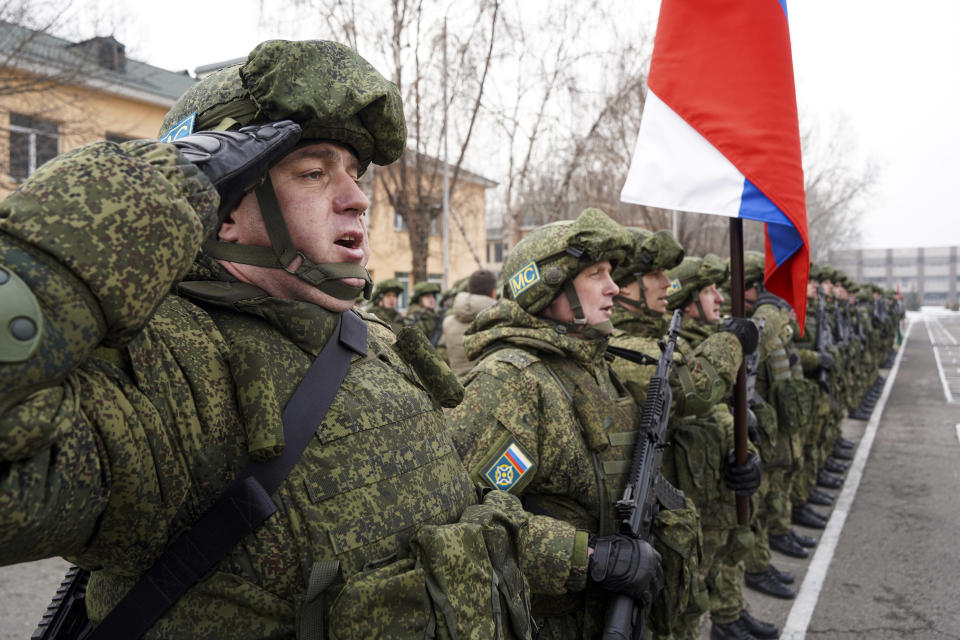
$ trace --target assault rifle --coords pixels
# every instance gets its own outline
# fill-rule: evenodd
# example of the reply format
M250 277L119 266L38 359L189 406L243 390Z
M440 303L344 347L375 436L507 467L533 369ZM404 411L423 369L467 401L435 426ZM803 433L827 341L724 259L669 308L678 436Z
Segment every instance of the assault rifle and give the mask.
M756 391L756 382L759 371L759 360L760 356L758 347L749 355L744 360L746 372L746 393L749 406L752 407L762 401ZM765 327L766 318L761 318L758 320L754 320L758 330L758 334L761 338Z
M828 336L831 330L826 324L826 314L824 294L821 288L818 288L817 330L816 343L816 349L819 356L828 353ZM819 367L817 375L817 381L823 390L829 392L830 388L830 374L825 368Z
M672 394L668 379L683 313L678 309L673 316L665 344L662 340L660 345L662 352L655 375L650 380L640 422L640 432L634 448L632 464L622 497L615 505L620 524L618 532L653 543L653 521L662 505L667 508L675 508L684 505L683 493L671 486L659 473L664 437L669 416ZM638 639L643 637L643 606L629 595L620 594L614 597L607 610L603 636L604 640L617 640Z
M77 566L71 566L67 572L38 626L31 636L31 640L82 640L88 636L91 631L85 604L85 596L87 584L90 575L88 571Z

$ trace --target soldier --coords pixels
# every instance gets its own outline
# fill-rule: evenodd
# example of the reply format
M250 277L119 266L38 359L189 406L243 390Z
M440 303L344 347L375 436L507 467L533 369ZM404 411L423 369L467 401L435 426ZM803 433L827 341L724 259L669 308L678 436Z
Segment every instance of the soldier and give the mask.
M757 422L752 439L760 453L764 471L764 480L758 493L758 511L753 521L756 543L744 561L746 586L778 598L791 599L797 595L788 585L795 581L792 575L777 568L771 562L770 547L795 557L808 557L806 547L816 545L816 539L799 534L790 528L791 513L790 488L793 472L802 453L800 432L807 424L808 389L801 378L794 378L787 347L792 337L789 307L785 301L764 289L764 254L757 252L746 252L744 256L744 296L747 315L762 327L760 343L754 366L747 366L748 402Z
M743 568L741 561L756 543L750 526L738 524L735 505L735 495L751 496L761 484L759 456L753 448L743 469L733 467L734 420L722 396L701 414L684 420L671 429L671 446L664 457L665 474L690 496L699 509L704 537L704 558L701 570L710 595L711 639L773 638L780 634L776 626L755 619L746 611L743 596ZM729 265L717 256L710 254L702 258L688 257L678 266L665 273L671 282L667 303L667 310L683 309L684 317L681 333L685 340L681 350L685 357L697 349L710 350L723 365L715 368L712 377L728 376L726 384L720 383L718 387L731 389L745 350L748 354L756 348L756 329L751 340L748 329L754 326L749 321L729 322L726 327L739 339L739 344L728 335L718 335L724 298L718 289L729 277ZM754 480L734 485L737 476Z
M465 400L448 414L457 449L475 481L520 495L531 517L531 539L545 547L565 551L569 576L546 591L534 592L533 607L541 638L599 638L610 591L630 591L650 606L663 582L660 554L646 543L617 533L613 503L621 494L637 428L638 407L612 378L605 357L613 299L619 290L610 277L611 265L622 259L632 240L625 230L597 209L587 209L573 222L553 223L528 234L511 250L504 264L505 283L500 301L480 313L463 339L467 357L482 359L465 378ZM631 579L605 577L602 561L611 549L621 555L621 567L630 569ZM528 576L543 570L538 567L528 567Z
M702 436L715 431L716 423L711 414L715 410L726 413L725 397L730 393L739 367L742 345L734 332L736 322L725 325L728 330L715 333L691 350L685 341L679 346L683 353L675 360L671 375L673 402L667 440L676 440L678 446L666 448L665 473L695 501L707 502L702 481L702 471L686 460L691 442L698 456L703 444ZM649 232L631 228L635 241L633 252L614 270L614 280L621 288L612 317L616 328L611 338L611 346L641 351L654 357L659 351L657 340L662 338L671 280L664 275L664 270L676 267L683 258L683 250L668 231ZM639 401L643 402L643 388L652 373L652 367L616 358L611 366L618 377ZM710 609L708 598L695 609L691 601L684 620L673 632L676 638L697 637L700 614ZM754 619L744 608L736 624L770 635L776 627ZM736 491L738 467L728 466L727 489ZM710 504L706 527L715 527L714 506ZM718 625L714 635L727 630ZM696 565L703 563L698 553Z
M463 637L529 637L526 588L516 557L528 524L515 497L491 491L482 505L445 429L439 399L451 395L441 376L419 376L415 371L438 370L429 350L397 339L387 326L349 311L359 291L369 288L367 236L363 216L369 203L355 182L369 163L390 164L405 150L405 128L399 91L354 51L337 43L268 41L253 50L244 63L216 72L188 90L164 119L163 132L194 120L199 131L257 125L239 132L201 133L172 144L149 141L92 144L59 157L42 167L0 206L0 309L14 314L0 357L0 564L60 555L92 570L86 603L90 617L108 637L137 637L128 626L145 619L146 638L319 638L331 627L339 638L422 637L430 631ZM550 574L551 558L528 559L552 585L569 578ZM196 564L215 549L224 554L209 570ZM177 601L164 613L153 606L168 597ZM299 124L262 125L288 116ZM256 510L264 520L241 529ZM328 409L312 406L326 393ZM231 499L217 501L229 486Z
M492 305L496 300L496 292L497 280L493 273L484 269L473 272L466 283L465 291L458 292L442 324L443 338L446 348L447 358L451 368L456 375L464 377L476 363L467 357L463 345L464 334L471 323L481 311Z
M437 346L442 334L441 318L437 311L437 294L441 292L441 285L431 282L420 282L414 286L411 296L411 303L408 308L402 323L403 326L414 326L420 329L428 338L433 345Z
M403 315L397 308L399 301L399 296L403 291L403 286L398 279L390 278L378 282L374 289L370 304L366 307L365 311L375 316L384 322L395 332L399 332L403 325Z

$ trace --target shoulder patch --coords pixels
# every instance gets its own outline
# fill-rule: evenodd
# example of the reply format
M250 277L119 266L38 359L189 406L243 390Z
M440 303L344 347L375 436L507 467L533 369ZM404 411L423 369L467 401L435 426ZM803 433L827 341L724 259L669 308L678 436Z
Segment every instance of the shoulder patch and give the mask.
M536 283L540 281L541 277L539 270L535 261L531 261L511 276L508 281L512 295L514 299L521 293Z
M188 136L193 133L197 113L195 112L173 125L170 129L159 138L159 142L169 143Z
M535 465L514 439L510 440L499 456L495 457L494 462L484 471L484 477L494 488L507 491L517 485L526 474L531 473Z

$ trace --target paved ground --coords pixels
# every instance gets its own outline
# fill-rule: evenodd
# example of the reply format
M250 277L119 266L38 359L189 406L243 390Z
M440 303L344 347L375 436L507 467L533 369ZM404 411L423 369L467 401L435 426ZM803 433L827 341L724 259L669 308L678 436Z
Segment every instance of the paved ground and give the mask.
M960 639L960 485L960 314L916 314L897 368L882 372L891 379L870 421L844 420L843 435L859 443L855 458L834 507L819 509L832 515L825 531L796 528L800 532L822 538L814 556L802 562L774 552L774 565L797 575L798 599L786 602L747 590L746 599L753 616L781 625L784 638L828 640ZM0 640L22 640L29 638L68 565L60 559L0 568ZM701 628L701 638L709 638L709 624Z

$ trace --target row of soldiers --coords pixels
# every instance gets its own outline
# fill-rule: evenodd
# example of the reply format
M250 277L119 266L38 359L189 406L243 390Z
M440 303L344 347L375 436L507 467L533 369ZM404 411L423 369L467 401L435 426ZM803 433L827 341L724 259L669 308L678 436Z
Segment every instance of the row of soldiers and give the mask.
M240 63L208 75L184 94L165 117L158 140L92 143L47 162L0 206L0 565L61 555L87 572L64 611L78 629L90 621L100 637L189 638L599 638L608 604L625 596L643 612L634 621L659 638L692 638L709 610L714 638L774 637L777 629L750 616L743 603L744 570L764 574L763 539L780 533L773 516L804 509L830 453L853 449L839 438L839 417L868 394L856 386L870 368L840 305L834 335L808 330L816 346L805 359L780 303L757 296L755 315L768 316L762 336L751 319L721 317L728 266L717 257L687 258L671 234L623 228L597 209L529 233L508 255L498 299L479 312L463 334L464 355L474 363L459 379L447 369L418 328L400 328L352 309L357 296L371 291L365 212L371 204L357 182L369 164L394 163L407 146L400 90L349 47L326 41L267 41ZM653 437L638 421L661 351L669 310L684 316L668 384L673 392L651 536L624 533L614 504L622 494L635 445ZM729 396L740 364L756 355L756 441L745 463L734 458ZM751 499L753 520L737 525L734 496ZM836 276L823 290L843 302ZM871 361L876 365L889 347L889 335Z
M609 532L616 518L607 512L621 489L633 436L616 433L611 423L631 434L636 425L619 413L624 405L642 406L653 366L622 357L625 350L657 358L671 312L682 310L683 319L671 383L675 388L662 474L685 494L684 507L663 512L661 562L672 570L650 620L659 637L696 638L702 613L710 611L712 638L771 638L779 635L776 626L753 618L745 608L743 585L779 598L794 598L793 576L771 564L771 548L793 557L806 558L817 538L797 532L792 524L822 530L827 518L812 506L832 504L833 498L825 489L838 489L855 444L839 436L843 416L867 417L878 392L878 368L889 355L901 311L892 296L871 285L858 286L832 267L812 265L806 331L801 337L793 309L782 299L764 290L764 255L751 251L745 255L746 312L758 334L728 316L730 264L714 255L688 258L670 232L619 228L599 210L588 210L575 222L548 226L529 235L507 257L499 301L467 329L466 345L476 367L463 378L466 399L448 414L459 452L477 480L522 495L526 510L559 518L589 532ZM570 281L605 258L615 287L609 322L590 322L587 304L580 304L585 322L536 324L544 305L570 296ZM572 629L581 637L595 637L600 621L588 600L533 602L541 627L559 637ZM750 446L748 464L738 468L733 461L732 390L741 361L747 364ZM378 282L370 310L383 320L401 287L399 281ZM424 306L424 289L414 289L406 326L416 325L426 307L434 319L438 285L432 285ZM518 452L531 467L504 480L495 476L498 463ZM749 526L738 525L733 497L754 491ZM571 449L590 452L573 465ZM536 281L515 286L524 273Z

